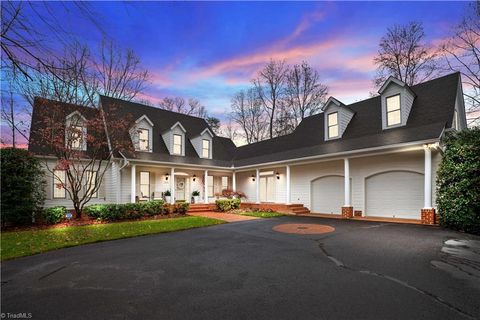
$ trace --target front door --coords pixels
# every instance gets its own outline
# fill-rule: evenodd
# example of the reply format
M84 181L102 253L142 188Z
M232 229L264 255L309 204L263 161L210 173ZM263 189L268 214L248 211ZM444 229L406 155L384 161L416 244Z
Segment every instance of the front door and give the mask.
M175 200L181 200L185 201L186 190L185 189L185 181L186 181L185 177L176 177L175 192Z
M260 177L260 202L273 202L275 201L274 196L275 198L275 181L274 176L262 176L264 177Z

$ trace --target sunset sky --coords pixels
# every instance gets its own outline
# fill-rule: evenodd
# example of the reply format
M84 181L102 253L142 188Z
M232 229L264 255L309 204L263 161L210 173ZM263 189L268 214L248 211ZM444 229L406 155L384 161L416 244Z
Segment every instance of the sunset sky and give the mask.
M71 33L82 42L89 43L93 48L101 41L103 31L122 47L134 49L152 75L152 82L144 95L154 103L166 96L196 97L206 106L209 113L223 120L230 107L231 96L238 90L248 87L255 74L270 58L284 59L289 63L297 63L306 60L319 71L323 82L331 88L329 94L346 103L365 98L374 90L372 83L375 67L372 61L378 47L379 40L389 26L405 23L414 20L423 22L429 44L436 45L450 35L452 27L459 21L466 6L466 2L305 2L298 3L212 2L207 3L171 2L97 2L89 4L96 19L97 26L83 19L77 19L68 9L71 3L52 5L54 15L61 21L65 30Z

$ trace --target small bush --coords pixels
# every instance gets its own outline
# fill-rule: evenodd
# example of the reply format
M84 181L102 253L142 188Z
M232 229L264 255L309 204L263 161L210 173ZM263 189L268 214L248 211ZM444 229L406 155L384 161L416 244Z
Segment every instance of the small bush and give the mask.
M112 221L130 219L137 219L158 214L162 214L164 205L162 200L153 200L155 201L121 204L101 204L88 206L84 209L86 214L91 217L100 220Z
M58 207L54 207L43 209L42 211L42 215L43 221L47 224L54 224L59 223L65 219L65 215L67 211L65 207L61 206L56 206Z
M189 207L189 203L185 202L181 203L177 203L176 205L175 212L179 214L184 214L188 211Z
M241 208L240 207L241 201L239 198L235 198L233 199L224 199L216 200L216 202L215 203L218 210L223 212Z
M440 224L443 226L476 234L480 234L480 128L474 128L461 131L447 136L445 140L445 152L437 174L437 197L436 201L440 217Z

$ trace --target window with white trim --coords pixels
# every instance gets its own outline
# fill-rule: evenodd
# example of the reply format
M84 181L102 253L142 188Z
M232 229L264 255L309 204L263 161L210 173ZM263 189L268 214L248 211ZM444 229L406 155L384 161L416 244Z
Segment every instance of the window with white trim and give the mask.
M391 126L400 124L401 122L401 111L400 94L396 94L398 95L391 96L386 98L386 114L387 126Z
M210 158L210 140L204 139L202 141L202 157L205 158Z
M328 131L328 139L338 137L339 133L338 118L338 112L334 112L329 114L328 115L327 121Z
M54 186L53 191L53 198L66 198L66 192L65 188L66 182L66 171L64 170L54 170L53 173L53 182Z
M147 129L141 128L139 129L138 130L138 150L141 151L149 151L150 149L149 134L149 130Z
M180 155L182 155L182 148L183 150L182 143L182 136L180 135L174 134L173 137L173 154Z
M146 198L150 198L150 172L141 171L140 174L140 188L141 198L146 199Z
M213 176L209 176L207 177L208 185L208 197L213 197L214 195L214 180Z
M86 187L86 192L89 193L94 190L97 180L97 172L95 171L87 171L86 180L86 184L85 189ZM94 198L98 197L98 191L97 191L92 194L92 198Z
M226 176L222 176L221 179L222 187L222 191L226 189L228 189L228 177Z
M79 125L71 125L69 128L69 134L67 143L69 144L71 149L78 150L86 150L85 145L86 147L85 140L85 128Z

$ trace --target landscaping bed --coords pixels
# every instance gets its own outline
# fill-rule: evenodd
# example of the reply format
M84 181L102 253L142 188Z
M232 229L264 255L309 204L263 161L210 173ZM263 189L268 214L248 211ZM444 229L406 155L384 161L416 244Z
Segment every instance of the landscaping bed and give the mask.
M2 232L1 237L1 260L4 260L41 253L47 251L90 243L119 239L151 234L176 231L213 225L221 224L225 221L203 217L183 216L175 218L163 217L159 219L147 219L135 221L108 223L103 223L99 222L87 225L79 226L53 227L41 229L17 231Z
M253 210L250 211L246 210L233 210L228 213L230 213L242 215L255 217L262 218L270 218L284 216L284 214L278 212L272 211L267 211L257 210L259 211Z

